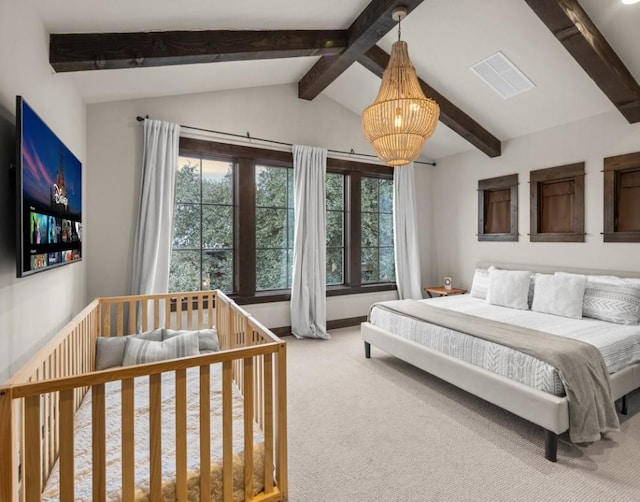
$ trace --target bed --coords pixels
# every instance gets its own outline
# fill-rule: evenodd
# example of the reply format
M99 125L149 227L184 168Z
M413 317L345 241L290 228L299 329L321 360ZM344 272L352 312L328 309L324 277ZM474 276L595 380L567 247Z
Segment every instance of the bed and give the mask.
M283 501L287 496L286 344L219 291L204 292L101 298L91 303L0 389L0 442L3 446L3 460L0 466L0 501L149 500ZM186 357L96 370L96 348L98 336L118 343L156 331L184 335L173 340L194 339L197 349L199 333L209 330L216 334L217 351L193 351Z
M382 304L372 306L368 322L362 324L362 337L365 343L365 356L370 357L371 344L381 349L544 428L545 432L545 458L556 462L558 435L570 430L570 408L563 381L556 368L545 362L507 347L440 325L431 324L402 313L391 311ZM622 324L584 317L577 319L530 310L493 305L477 295L462 295L421 300L433 308L453 311L504 323L516 330L524 327L569 338L579 338L591 346L595 346L601 353L610 385L610 400L626 399L627 394L640 386L640 324ZM630 307L637 316L640 303L640 284L632 283L634 297ZM524 293L526 302L531 304L534 284Z

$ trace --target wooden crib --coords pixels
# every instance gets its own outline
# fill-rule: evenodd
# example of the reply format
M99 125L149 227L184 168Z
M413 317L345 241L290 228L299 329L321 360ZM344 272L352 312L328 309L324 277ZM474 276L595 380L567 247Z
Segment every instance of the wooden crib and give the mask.
M232 501L232 385L242 394L244 429L244 501L281 501L287 499L287 419L286 344L219 291L104 298L94 300L48 343L0 389L0 501L40 501L43 487L58 460L60 501L74 501L74 416L87 391L91 388L92 500L106 501L105 418L104 398L106 382L120 382L121 404L121 495L123 502L135 499L134 454L141 446L135 442L133 381L146 376L149 382L149 500L161 500L162 479L161 464L163 457L161 433L161 376L170 373L175 380L175 475L175 495L177 500L187 500L186 430L185 399L188 368L199 368L199 437L222 436L222 501ZM198 329L216 327L221 350L214 353L160 362L95 371L96 337L121 336L160 327L179 329ZM210 377L212 365L221 365L222 383L222 430L212 430L210 419ZM254 496L254 427L257 423L264 439L264 490ZM199 484L200 500L210 500L210 441L200 441L200 465Z

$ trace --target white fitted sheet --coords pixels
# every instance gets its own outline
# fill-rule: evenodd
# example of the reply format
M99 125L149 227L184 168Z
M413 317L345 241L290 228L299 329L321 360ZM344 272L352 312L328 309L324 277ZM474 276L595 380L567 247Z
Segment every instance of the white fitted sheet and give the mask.
M383 329L431 348L540 390L559 396L564 395L564 389L556 370L547 363L509 348L449 329L427 323L373 306L370 313L370 322ZM440 307L464 312L470 314L581 340L597 347L602 354L609 373L613 373L640 360L640 325L622 325L591 319L573 319L542 313L490 305L483 300L465 294L424 300Z

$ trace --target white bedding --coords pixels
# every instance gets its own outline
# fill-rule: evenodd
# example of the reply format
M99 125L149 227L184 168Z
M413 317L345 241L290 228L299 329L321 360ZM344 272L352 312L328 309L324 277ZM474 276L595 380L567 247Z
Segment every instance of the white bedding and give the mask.
M381 309L373 307L370 314L370 322L381 328L444 353L530 386L558 396L564 395L564 389L556 370L549 364L509 348L445 328L425 323ZM586 318L579 320L552 315L491 305L480 299L465 294L424 300L438 306L494 320L513 324L572 338L576 338L596 346L602 354L609 373L614 373L631 364L640 361L640 325L622 325Z
M105 387L107 474L107 501L121 501L121 433L121 403L120 382L110 382ZM144 501L149 500L149 388L148 377L135 380L135 464L136 500ZM175 373L164 373L162 377L162 500L175 500L176 456L175 433ZM88 392L75 416L75 500L92 501L91 470L91 393ZM187 436L188 500L199 501L199 368L190 368L187 372ZM211 448L212 500L221 500L222 446L222 391L221 364L211 365ZM234 500L244 500L243 481L243 453L244 443L243 398L233 385L233 402ZM254 425L254 489L256 493L263 489L264 455L262 432ZM57 462L43 492L42 501L59 501L59 467Z

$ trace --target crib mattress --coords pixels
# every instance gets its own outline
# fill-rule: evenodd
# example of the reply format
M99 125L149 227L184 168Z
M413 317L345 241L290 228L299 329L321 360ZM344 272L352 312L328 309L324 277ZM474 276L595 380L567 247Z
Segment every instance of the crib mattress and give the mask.
M564 389L556 369L540 360L507 347L446 328L419 321L413 318L374 307L370 311L370 322L383 329L438 351L543 391L559 396L564 396ZM622 325L591 319L573 319L526 310L521 310L491 305L480 299L465 294L423 300L439 307L460 311L473 315L581 340L597 347L602 354L609 373L614 373L640 360L640 325Z
M107 501L121 501L121 403L120 382L111 382L105 385L107 489ZM136 501L149 501L150 460L149 455L149 381L147 376L135 380L135 463ZM174 501L176 485L175 378L174 373L165 373L162 377L162 500ZM92 501L91 474L92 470L91 427L91 394L89 390L75 416L74 433L75 501ZM190 368L187 372L187 478L188 501L200 501L199 484L199 368ZM214 364L211 368L211 500L222 500L222 387L221 364ZM244 500L244 443L243 398L233 385L233 457L234 501ZM264 448L262 433L254 423L254 492L258 493L263 490ZM59 469L57 461L42 494L42 501L59 501Z

